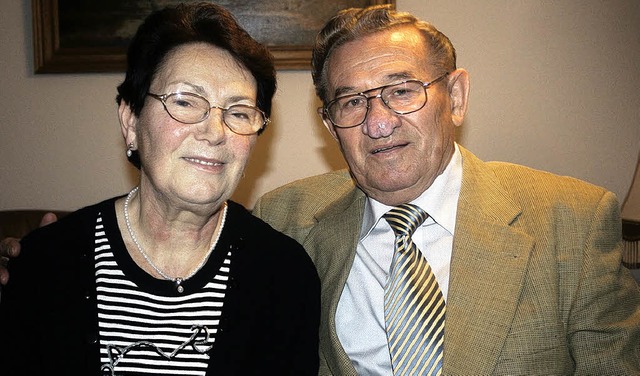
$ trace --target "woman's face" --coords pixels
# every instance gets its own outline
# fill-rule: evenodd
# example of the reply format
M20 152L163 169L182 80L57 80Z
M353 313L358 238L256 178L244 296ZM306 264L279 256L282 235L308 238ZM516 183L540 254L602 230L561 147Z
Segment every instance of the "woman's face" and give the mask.
M126 105L120 105L121 122L126 143L139 151L141 162L141 189L170 205L198 210L217 208L232 195L240 180L257 137L256 135L240 135L233 132L223 123L221 110L212 109L207 119L195 124L184 124L173 119L165 110L161 101L148 96L139 117L134 117ZM195 43L178 47L168 54L151 84L149 92L160 95L177 92L188 92L197 94L207 99L211 105L225 108L237 104L256 105L257 84L251 73L242 66L225 50L203 43Z

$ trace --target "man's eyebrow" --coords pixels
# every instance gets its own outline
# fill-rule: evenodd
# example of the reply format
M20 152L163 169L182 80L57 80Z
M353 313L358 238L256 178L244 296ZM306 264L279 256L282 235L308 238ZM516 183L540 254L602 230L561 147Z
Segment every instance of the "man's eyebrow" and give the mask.
M414 78L416 77L408 72L404 71L386 75L383 79L384 85L391 84L396 82ZM335 89L334 94L334 98L348 94L357 94L368 90L371 88L366 88L360 91L356 91L355 87L351 86L340 86Z
M350 86L343 86L336 88L334 92L334 98L336 98L345 94L350 93L354 93L354 88Z

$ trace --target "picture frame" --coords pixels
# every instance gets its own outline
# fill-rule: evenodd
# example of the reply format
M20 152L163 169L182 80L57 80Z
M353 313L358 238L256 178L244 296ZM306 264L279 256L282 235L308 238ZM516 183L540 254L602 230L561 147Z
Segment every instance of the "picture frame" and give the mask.
M53 73L83 73L124 72L126 65L126 47L130 38L144 18L154 10L182 1L176 0L121 0L99 1L67 0L32 0L33 44L34 72L38 74ZM214 1L230 10L246 30L256 39L267 46L274 56L276 68L280 70L310 69L313 38L327 20L340 9L390 3L395 8L395 0L310 0L296 1L294 9L283 0Z

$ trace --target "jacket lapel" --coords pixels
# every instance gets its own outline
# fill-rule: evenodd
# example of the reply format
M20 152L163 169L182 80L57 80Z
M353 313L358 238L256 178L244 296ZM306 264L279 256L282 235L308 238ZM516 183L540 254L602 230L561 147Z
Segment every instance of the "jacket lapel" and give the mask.
M322 283L321 304L320 348L333 375L355 375L355 370L337 337L335 322L335 315L339 299L347 279L354 260L365 204L365 195L359 190L354 187L332 205L328 207L326 211L316 215L317 224L311 231L302 245L308 250L315 250L310 253L315 264Z
M463 177L458 207L451 266L445 330L444 372L448 374L489 374L493 372L515 314L518 298L521 291L526 267L534 240L528 235L510 226L521 213L521 208L511 199L506 191L499 185L491 171L485 164L461 147L463 155Z

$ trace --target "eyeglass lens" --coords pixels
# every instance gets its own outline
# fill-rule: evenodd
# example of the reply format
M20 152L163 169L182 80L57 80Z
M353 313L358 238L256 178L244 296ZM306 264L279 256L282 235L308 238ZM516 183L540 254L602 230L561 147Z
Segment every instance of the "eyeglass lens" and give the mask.
M175 120L189 124L197 123L207 118L211 109L210 103L204 98L194 94L188 93L174 93L167 96L163 102L167 111ZM266 121L263 113L257 109L251 106L238 104L225 109L216 107L222 110L223 118L224 123L234 132L242 134L251 134L257 132L262 128Z
M416 111L423 107L427 98L425 86L421 81L408 81L383 87L378 95L373 95L368 97L362 94L358 94L339 98L329 104L327 110L331 121L338 126L346 127L360 125L365 119L368 111L369 101L373 98L381 98L385 105L398 114L404 114Z

